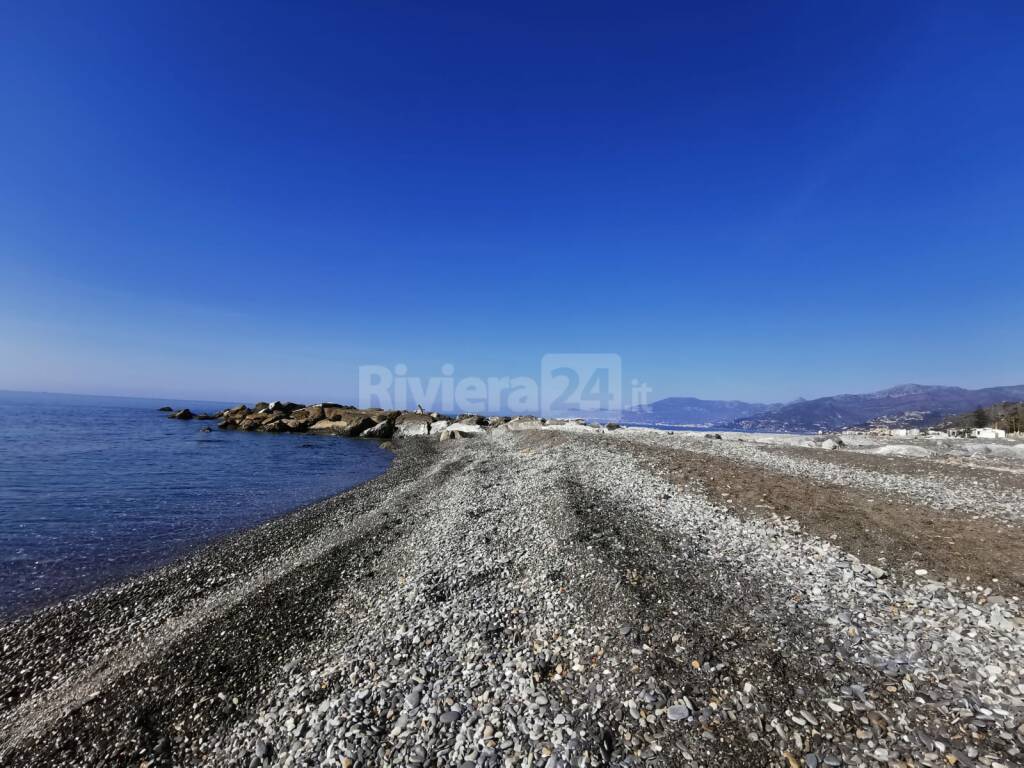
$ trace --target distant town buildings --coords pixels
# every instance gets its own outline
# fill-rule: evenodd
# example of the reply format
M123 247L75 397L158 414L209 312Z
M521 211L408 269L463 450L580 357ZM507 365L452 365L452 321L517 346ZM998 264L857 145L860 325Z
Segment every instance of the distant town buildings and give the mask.
M958 427L945 428L935 427L924 430L917 428L895 428L875 426L865 433L877 436L908 438L915 438L923 436L930 438L969 438L992 439L1005 439L1008 434L1005 430L993 427L966 428ZM846 431L853 433L853 429Z

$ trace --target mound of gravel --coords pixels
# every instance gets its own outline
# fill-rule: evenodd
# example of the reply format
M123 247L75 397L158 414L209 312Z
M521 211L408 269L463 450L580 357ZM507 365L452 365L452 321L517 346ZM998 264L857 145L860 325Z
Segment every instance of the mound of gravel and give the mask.
M933 451L922 446L893 444L895 445L887 445L876 448L871 452L877 455L888 456L898 456L914 458L928 458L934 455Z

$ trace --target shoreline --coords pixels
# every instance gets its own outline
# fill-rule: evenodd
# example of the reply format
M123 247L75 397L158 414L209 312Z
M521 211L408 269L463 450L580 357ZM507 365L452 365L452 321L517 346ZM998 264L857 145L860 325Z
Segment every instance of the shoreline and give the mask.
M380 477L387 472L387 467L376 476L325 494L306 502L274 512L269 516L249 521L236 528L220 532L198 541L181 543L179 549L161 556L147 564L141 564L126 571L113 573L99 583L72 594L9 611L0 610L0 631L6 625L27 617L69 604L81 602L107 592L118 591L130 583L152 576L159 572L187 564L189 560L204 555L208 549L229 545L234 538L250 533L266 525L333 500L352 491L356 491L363 485ZM386 447L382 449L394 452L392 448Z
M333 765L452 765L585 759L592 765L733 765L877 763L880 754L937 766L950 754L968 766L987 754L1009 766L1021 745L1020 670L1004 663L1024 652L1018 586L975 593L963 564L937 546L926 568L878 545L918 547L904 522L908 513L942 517L979 532L980 547L1007 538L1007 558L1024 556L1017 520L1015 540L969 519L973 496L961 495L961 469L922 459L898 459L644 430L541 429L509 431L452 442L404 438L388 470L359 486L218 540L173 564L0 625L0 754L5 764L279 765L287 760ZM900 616L922 618L915 631L923 638L945 639L963 624L959 643L908 647ZM918 478L923 464L961 507L932 508L932 490ZM884 541L865 537L866 513L892 525ZM956 670L998 663L1002 675L980 682ZM958 689L979 701L971 717L953 716ZM871 482L886 484L889 502L869 504ZM835 507L834 517L813 518L805 500ZM935 698L923 707L901 681ZM857 472L864 489L849 484L839 472ZM1004 492L1024 499L1015 480Z
M392 455L379 449L377 441L348 441L314 435L274 436L200 430L204 422L168 421L154 408L135 404L84 406L77 402L1 401L6 435L0 450L0 507L4 510L0 546L0 613L5 620L179 559L214 539L339 492L385 469Z
M383 491L381 486L395 481L394 461L384 473L340 493L297 508L243 530L228 533L173 562L12 619L0 625L0 682L10 693L0 709L0 759L6 764L47 764L32 748L20 753L17 745L29 731L69 708L88 708L96 699L89 687L108 684L124 676L139 673L138 665L187 640L198 625L228 617L244 620L256 606L244 602L255 595L263 599L278 579L302 578L293 559L300 551L310 558L317 554L315 537L338 526L336 516L356 515ZM69 690L52 691L49 676L59 668L64 680L85 676L89 682L75 683ZM272 642L277 639L271 625L250 635ZM267 671L267 667L256 664L248 672ZM236 668L233 678L243 679L248 675ZM407 452L407 464L414 460L415 449ZM26 677L39 683L38 689L25 681Z

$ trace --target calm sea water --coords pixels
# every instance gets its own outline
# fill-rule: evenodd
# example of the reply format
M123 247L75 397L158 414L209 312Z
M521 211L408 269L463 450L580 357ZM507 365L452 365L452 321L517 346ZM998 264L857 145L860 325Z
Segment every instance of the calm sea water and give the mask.
M172 421L156 410L163 403L199 412L234 405L0 392L0 616L9 616L80 592L170 560L217 536L249 526L300 505L341 491L380 474L390 462L390 452L380 449L377 442L327 436L247 433L217 430L215 421ZM211 433L200 432L203 426L214 427Z

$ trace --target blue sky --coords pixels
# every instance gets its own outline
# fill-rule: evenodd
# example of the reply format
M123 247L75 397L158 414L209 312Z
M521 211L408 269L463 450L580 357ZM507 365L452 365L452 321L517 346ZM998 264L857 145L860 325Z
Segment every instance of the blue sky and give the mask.
M627 376L647 380L657 397L672 395L771 400L876 389L906 381L982 386L1023 382L1024 274L1024 10L1016 3L694 4L537 3L490 9L479 3L394 3L4 3L0 12L0 388L219 399L351 399L359 364L406 364L413 375L431 375L450 362L458 375L531 375L545 352L620 353Z

